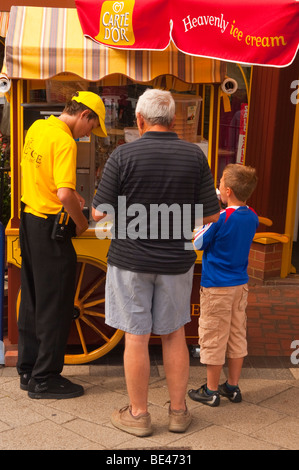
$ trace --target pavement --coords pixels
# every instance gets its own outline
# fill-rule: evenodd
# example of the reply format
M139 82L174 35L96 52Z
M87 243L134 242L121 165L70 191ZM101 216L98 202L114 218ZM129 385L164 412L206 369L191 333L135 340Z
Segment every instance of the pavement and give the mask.
M213 408L194 402L187 397L187 404L193 416L192 424L184 434L172 433L168 431L168 393L160 351L157 347L151 353L151 373L149 391L149 410L151 414L153 426L153 433L150 437L138 438L114 428L110 421L110 415L115 408L120 408L128 404L121 350L117 351L109 357L111 353L94 363L64 367L63 375L84 386L85 394L79 398L64 400L32 400L19 386L19 378L15 368L0 366L0 450L91 450L106 451L97 455L105 455L106 463L126 463L114 460L126 450L126 455L137 455L139 451L147 451L153 455L160 453L182 454L186 455L201 450L299 450L299 366L291 363L290 358L246 358L239 385L243 395L242 403L234 404L222 397L220 407ZM198 387L206 381L206 368L200 364L199 359L191 356L189 388ZM137 461L128 463L137 468ZM224 368L222 379L226 377L226 368Z

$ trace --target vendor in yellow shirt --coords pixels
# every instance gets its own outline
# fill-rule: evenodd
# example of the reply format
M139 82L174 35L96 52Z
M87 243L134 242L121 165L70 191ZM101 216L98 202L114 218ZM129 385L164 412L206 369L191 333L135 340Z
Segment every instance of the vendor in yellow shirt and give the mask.
M64 355L72 319L74 304L76 265L76 254L71 240L71 236L78 236L88 228L88 222L83 213L84 200L76 191L76 166L77 148L75 140L93 133L99 136L106 136L105 121L105 107L100 97L93 92L79 92L68 102L60 117L51 116L46 120L36 120L29 129L26 136L21 164L22 170L22 209L20 229L20 240L22 260L21 275L21 300L18 323L19 336L18 347L18 368L21 389L28 390L29 398L70 398L82 395L84 391L83 387L73 383L61 376L64 360ZM71 216L66 229L66 236L63 241L55 239L52 234L56 217L62 208Z

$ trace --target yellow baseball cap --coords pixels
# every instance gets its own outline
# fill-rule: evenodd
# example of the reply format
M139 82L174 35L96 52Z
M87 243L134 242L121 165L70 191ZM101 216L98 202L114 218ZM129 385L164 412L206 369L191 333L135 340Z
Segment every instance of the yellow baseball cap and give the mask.
M105 126L105 107L103 102L101 98L96 94L92 92L86 91L77 91L77 96L73 96L72 99L83 104L88 107L98 115L100 126L96 128L91 131L96 135L102 137L107 137L107 132Z

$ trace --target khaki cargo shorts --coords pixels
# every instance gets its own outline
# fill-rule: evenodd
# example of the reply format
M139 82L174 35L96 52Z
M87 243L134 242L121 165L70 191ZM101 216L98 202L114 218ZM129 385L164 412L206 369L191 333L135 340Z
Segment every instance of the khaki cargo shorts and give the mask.
M201 287L200 294L200 313L198 333L199 334L200 356L201 363L211 365L223 365L225 362L225 357L232 358L241 358L247 355L246 325L247 321L246 311L248 292L248 286L245 284L240 286L207 288Z

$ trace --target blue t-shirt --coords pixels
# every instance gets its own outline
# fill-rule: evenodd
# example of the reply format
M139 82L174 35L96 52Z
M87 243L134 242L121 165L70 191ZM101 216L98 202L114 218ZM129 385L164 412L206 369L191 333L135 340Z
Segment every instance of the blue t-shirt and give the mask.
M217 222L205 225L195 234L194 241L194 245L197 250L203 250L201 286L206 287L216 287L240 285L248 282L248 277L247 270L249 253L252 241L257 229L259 222L258 217L254 210L246 206L231 206L220 213L220 216Z

